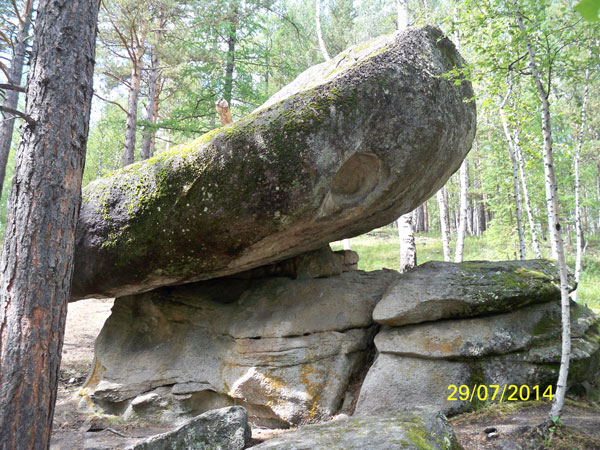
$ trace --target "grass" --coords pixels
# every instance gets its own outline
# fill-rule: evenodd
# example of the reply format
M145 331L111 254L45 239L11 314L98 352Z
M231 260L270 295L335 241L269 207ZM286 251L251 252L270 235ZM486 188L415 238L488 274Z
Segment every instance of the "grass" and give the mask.
M400 247L396 230L388 226L374 230L368 233L351 239L351 246L353 250L357 251L360 257L358 269L368 271L377 270L383 268L398 269L400 260ZM587 305L597 313L600 313L600 238L591 236L583 260L583 266L578 291L578 302ZM465 240L464 260L498 260L517 259L517 255L514 251L514 245L507 244L489 237L485 236L467 236ZM418 264L433 260L443 260L442 242L439 235L419 233L415 235L417 250ZM567 261L570 267L574 268L574 246L566 245ZM342 248L341 240L330 245L335 251ZM549 258L549 249L544 247L543 256ZM454 253L455 238L451 243L452 253ZM527 258L534 258L533 254L528 253Z

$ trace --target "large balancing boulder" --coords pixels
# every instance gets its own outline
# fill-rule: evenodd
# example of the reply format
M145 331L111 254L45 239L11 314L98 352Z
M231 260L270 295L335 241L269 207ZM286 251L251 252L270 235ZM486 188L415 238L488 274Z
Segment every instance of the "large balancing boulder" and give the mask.
M85 187L77 233L72 299L99 296L120 296L144 292L160 286L180 284L238 273L322 247L333 240L354 236L388 223L417 206L438 190L458 167L471 147L475 129L476 115L471 84L446 75L464 62L451 42L434 27L423 27L380 38L347 50L332 60L310 68L245 119L213 131L180 148L126 168Z

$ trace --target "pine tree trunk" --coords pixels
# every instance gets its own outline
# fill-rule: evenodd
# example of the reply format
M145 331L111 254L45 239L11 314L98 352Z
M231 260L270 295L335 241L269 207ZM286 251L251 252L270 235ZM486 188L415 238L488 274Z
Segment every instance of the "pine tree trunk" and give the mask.
M164 22L162 16L158 18L156 25L158 29L155 33L156 41L151 51L151 65L148 86L148 95L145 113L145 117L146 121L156 125L158 113L158 105L159 101L158 94L159 59L157 46L160 44L161 30ZM156 130L151 127L145 127L143 134L141 152L141 159L146 160L153 156L155 136Z
M329 55L323 39L322 32L320 16L321 18L321 5L320 0L316 0L315 5L316 10L315 19L318 41L321 52L323 56L326 61L331 60Z
M123 167L132 164L135 159L136 131L137 123L137 117L142 65L142 58L145 50L144 45L145 37L142 35L141 43L135 52L132 70L130 90L129 90L126 126L125 142L123 160Z
M448 203L445 185L436 194L436 196L438 203L440 215L440 223L443 249L444 261L449 262L451 261L450 244L450 230L448 210Z
M235 55L237 39L237 25L236 27L238 11L235 8L231 15L227 40L227 60L225 74L224 92L223 97L228 103L228 106L232 104L233 81L235 65Z
M529 60L529 67L535 83L542 109L542 129L544 145L544 155L545 183L550 236L552 241L552 253L556 255L560 275L562 338L562 345L561 360L556 390L549 418L560 417L562 410L566 392L571 350L570 307L570 299L568 293L567 267L565 257L558 211L558 192L553 161L552 134L551 135L549 93L545 91L540 75L538 71L533 48L524 27L522 16L518 6L517 0L513 0L516 14L517 23L526 43Z
M537 235L537 228L532 210L524 168L524 160L520 146L518 130L515 130L514 139L513 137L515 155L518 163L522 189L524 202L529 224L533 250L537 258L541 260L542 256Z
M3 449L47 449L49 445L56 395L66 315L71 286L75 231L81 199L81 184L84 165L91 104L98 0L40 0L38 7L35 39L28 82L26 112L35 122L35 126L24 124L17 153L16 166L1 266L0 299L0 432Z
M586 110L589 92L589 69L586 69L584 94L581 112L581 120L575 157L574 164L575 190L575 219L576 237L577 243L575 273L576 282L579 283L584 245L584 238L581 220L580 181L580 168L581 152L584 136L586 120ZM578 290L576 290L573 295L574 300L577 301L577 294Z
M511 94L512 88L512 79L511 77L506 95L503 99L499 108L499 113L503 129L507 142L509 155L511 162L512 170L514 198L516 210L516 217L519 241L520 259L525 260L525 246L522 222L522 210L520 192L520 184L516 157L514 148L515 146L510 132L508 126L508 124L504 110L504 107Z
M20 14L21 18L19 22L13 46L14 51L11 63L9 83L15 85L21 84L25 56L33 3L33 0L24 0L22 9ZM15 121L14 117L3 120L0 125L0 199L2 196L2 191L6 174L6 168L11 147ZM7 90L6 97L3 106L13 109L17 109L19 96L19 92L15 90Z
M467 201L468 181L468 163L466 158L461 165L460 170L460 219L457 234L457 239L455 253L455 262L463 262L464 243L467 227L467 211L468 205Z
M397 220L398 226L398 231L400 242L400 267L399 271L403 273L417 266L417 255L414 234L413 213L408 213L403 215Z

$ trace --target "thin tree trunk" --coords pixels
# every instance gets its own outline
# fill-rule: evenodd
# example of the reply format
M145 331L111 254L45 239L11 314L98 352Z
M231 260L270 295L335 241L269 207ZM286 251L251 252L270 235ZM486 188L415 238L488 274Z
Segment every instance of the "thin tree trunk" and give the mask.
M38 7L35 40L27 90L26 112L35 122L35 126L24 124L17 153L16 168L1 264L0 295L0 432L3 449L48 449L54 411L66 315L72 279L75 232L81 199L81 187L91 106L98 0L41 0Z
M145 120L153 125L156 124L159 100L158 93L159 63L159 59L157 47L160 45L161 31L164 21L162 15L157 20L157 30L155 33L155 42L151 52L151 65L148 86L148 95L145 113ZM156 130L150 126L144 128L141 150L141 159L145 160L153 156L153 146Z
M237 9L234 9L230 22L230 27L227 42L228 49L227 50L227 60L225 73L224 94L223 98L227 101L228 105L231 105L233 88L233 80L235 65L235 54L237 39L237 25L236 27L238 13Z
M455 262L463 262L464 243L467 227L467 210L468 206L467 202L468 180L468 163L466 158L461 165L460 170L460 217L457 235L457 239L455 253Z
M398 30L405 30L408 26L408 7L407 0L396 0L397 12L397 24Z
M513 186L516 211L516 217L519 241L520 259L525 260L525 245L522 221L522 210L520 194L520 186L518 170L518 166L515 154L513 139L508 127L508 123L505 114L504 107L510 96L512 91L512 75L511 77L506 94L501 103L499 109L499 113L503 129L507 142L509 155L511 160L513 181Z
M443 249L444 261L449 262L451 261L450 244L450 229L448 211L448 203L445 185L436 194L436 196L438 203L440 215L440 223Z
M537 235L537 227L532 210L524 168L524 160L520 146L518 129L515 132L513 139L515 155L518 163L522 189L524 202L529 224L533 250L537 258L541 260L542 256Z
M316 13L315 17L316 23L316 28L319 46L323 56L326 61L331 60L329 55L323 39L322 32L320 16L321 16L321 5L320 0L316 0Z
M408 213L403 215L397 220L400 243L400 267L399 271L403 273L417 266L417 255L414 234L413 213Z
M526 33L521 13L518 6L517 0L513 0L518 25L526 44L529 58L529 67L537 88L542 108L542 129L544 141L544 157L545 179L550 236L552 240L553 254L556 254L560 278L561 296L562 345L561 360L556 390L549 417L550 420L561 415L566 392L571 350L570 307L570 299L568 293L567 267L565 257L558 210L558 192L553 161L552 137L550 123L550 117L549 92L545 91L537 66L532 45Z
M33 0L24 0L14 44L13 45L14 51L11 63L9 84L17 85L21 84L24 62L24 57L26 52L33 2ZM2 196L2 191L5 178L7 164L11 146L15 121L15 117L4 119L0 126L0 199ZM7 90L6 97L3 106L13 109L17 109L19 96L19 91L13 90Z
M426 201L423 205L423 211L424 223L423 232L428 233L429 231L429 217L428 202Z
M599 206L600 204L600 161L598 161L597 166L596 186L597 194L597 199ZM598 209L597 228L597 233L599 237L600 235L600 208Z
M577 243L575 271L575 278L577 283L579 283L581 268L584 243L583 229L581 221L580 180L580 168L581 152L584 136L586 120L586 110L589 92L589 67L585 74L585 85L584 94L581 112L581 120L574 163L575 189L575 219L576 237ZM578 290L576 290L573 295L574 300L577 301L577 294Z
M125 141L123 160L123 167L132 164L135 159L136 131L138 106L141 78L142 62L142 58L145 50L144 46L145 36L142 36L140 46L137 48L134 56L131 79L131 84L129 92L128 102Z

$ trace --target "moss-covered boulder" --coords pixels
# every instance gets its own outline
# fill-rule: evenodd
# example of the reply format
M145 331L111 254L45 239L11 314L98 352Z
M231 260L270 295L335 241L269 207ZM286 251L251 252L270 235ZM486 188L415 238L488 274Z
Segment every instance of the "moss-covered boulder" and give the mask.
M376 322L387 325L396 326L453 318L461 318L512 311L527 305L552 301L560 297L560 282L557 268L552 262L544 260L530 260L526 261L473 261L458 263L431 261L421 265L411 271L401 275L374 310L373 317ZM570 275L570 292L575 288L575 278Z
M454 433L445 416L437 410L425 408L412 408L408 410L403 410L403 404L399 403L396 411L384 414L361 417L351 417L332 422L315 425L306 426L297 430L269 440L262 444L250 448L258 450L276 449L283 450L396 450L406 449L441 450L457 450L461 448L458 444Z
M77 235L72 293L74 299L101 295L120 296L147 291L159 286L179 284L233 274L319 248L333 240L354 236L387 223L416 207L440 188L460 164L470 148L475 132L476 113L471 84L446 75L463 62L452 43L436 28L424 27L385 37L349 49L330 61L311 68L248 117L202 136L186 146L126 168L88 185L84 190Z

